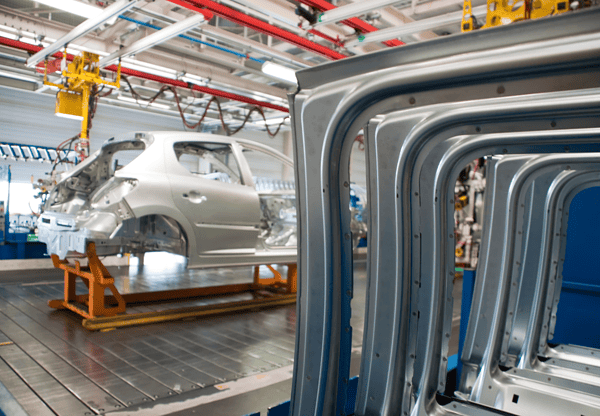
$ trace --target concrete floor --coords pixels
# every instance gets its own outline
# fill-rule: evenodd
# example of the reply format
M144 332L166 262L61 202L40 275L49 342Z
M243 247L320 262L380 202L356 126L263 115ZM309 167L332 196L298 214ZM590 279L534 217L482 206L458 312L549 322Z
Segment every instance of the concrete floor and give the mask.
M10 343L0 347L0 380L31 415L91 415L95 414L160 415L182 415L195 414L232 416L261 411L265 414L268 407L289 399L293 366L296 311L295 305L248 313L211 318L118 329L106 332L90 332L81 326L81 318L70 312L53 310L47 306L47 301L62 296L62 274L59 270L0 272L0 345L3 340ZM139 292L246 282L252 282L252 269L187 270L180 264L148 264L143 267L109 267L121 292ZM364 301L366 293L366 272L364 263L356 263L352 322L353 334L352 376L359 373L364 321ZM460 319L460 300L461 280L457 279L454 291L455 303L450 355L457 353ZM150 307L135 307L136 311L156 310L173 306L155 305ZM176 307L199 303L178 303Z

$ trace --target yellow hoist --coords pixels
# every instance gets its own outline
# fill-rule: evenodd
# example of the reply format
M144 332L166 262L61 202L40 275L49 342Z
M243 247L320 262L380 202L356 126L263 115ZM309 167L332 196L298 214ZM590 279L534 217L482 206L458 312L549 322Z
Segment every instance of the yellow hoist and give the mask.
M467 32L476 29L484 29L497 26L504 25L523 20L540 18L564 13L572 9L590 6L591 1L551 0L487 0L487 12L485 24L479 25L472 13L471 0L464 0L463 11L463 17L461 25L461 32Z
M93 90L97 85L105 85L119 89L120 85L121 63L119 63L115 82L102 79L100 75L99 56L93 53L85 52L75 57L72 62L67 65L66 57L67 53L65 48L61 64L63 83L58 84L47 81L48 61L46 57L44 72L44 84L61 90L57 93L55 114L64 117L81 120L81 132L75 148L82 158L89 156L89 136L88 131L90 98Z

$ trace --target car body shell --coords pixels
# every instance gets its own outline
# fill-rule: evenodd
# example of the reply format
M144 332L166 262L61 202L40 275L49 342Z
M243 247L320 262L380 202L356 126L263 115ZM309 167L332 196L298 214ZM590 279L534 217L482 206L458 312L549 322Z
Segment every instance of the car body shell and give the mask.
M39 240L47 244L48 253L63 257L84 253L89 242L94 242L99 255L130 253L138 254L150 251L165 251L186 256L189 268L287 263L296 263L296 238L295 193L293 181L266 181L272 186L262 186L258 192L254 182L261 179L253 176L244 152L251 150L273 158L287 166L293 167L292 159L269 147L252 141L209 134L182 132L138 132L110 139L94 154L66 174L51 191L38 223ZM227 174L220 172L204 175L193 173L179 162L175 147L190 146L195 149L205 145L228 150L228 156L234 158L239 172L239 183L227 182ZM118 152L136 150L141 153L123 168L116 168L115 156Z

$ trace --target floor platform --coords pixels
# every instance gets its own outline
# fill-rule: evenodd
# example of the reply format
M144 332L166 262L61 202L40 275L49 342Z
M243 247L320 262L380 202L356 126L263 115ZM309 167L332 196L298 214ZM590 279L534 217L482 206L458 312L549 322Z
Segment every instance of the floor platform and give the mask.
M47 305L47 301L62 296L63 283L61 270L0 272L0 381L30 415L93 415L98 414L131 415L184 415L192 414L234 416L260 411L264 414L268 407L289 399L293 366L296 313L296 304L247 313L94 332L83 329L80 316L66 310L54 310ZM129 267L108 267L120 292L129 293L237 283L252 281L252 267L197 271L178 267L146 264L143 268ZM364 263L356 263L355 268L355 298L353 302L353 359L351 373L358 374L363 323L366 272ZM141 306L140 311L174 307L172 302L166 305ZM191 302L176 302L176 307L187 306Z

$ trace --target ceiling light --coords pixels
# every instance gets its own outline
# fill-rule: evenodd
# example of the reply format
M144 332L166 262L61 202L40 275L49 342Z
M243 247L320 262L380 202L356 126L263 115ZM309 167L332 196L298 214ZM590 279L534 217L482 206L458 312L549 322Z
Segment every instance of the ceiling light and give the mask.
M148 107L148 106L160 109L166 109L164 110L171 109L169 105L162 104L153 102L154 103L147 104L143 102L139 102L139 101L131 97L130 97L119 95L117 99L125 102L137 104L141 106L145 106Z
M281 65L270 62L265 62L262 66L262 72L271 76L282 80L290 83L297 84L297 78L296 80L295 70Z
M204 86L208 85L208 81L199 76L191 74L186 74L181 77L181 81L188 83L194 84L195 85Z
M283 118L285 117L281 117L277 118L274 118L265 120L259 121L259 124L273 125L278 125L282 123L289 124L289 117Z
M100 8L84 3L74 0L34 0L41 3L54 8L65 11L69 13L78 15L86 18L90 18L96 15L102 11Z
M80 121L84 119L83 118L82 116L73 115L64 113L55 113L55 115L64 118L71 119Z
M13 33L9 33L2 31L0 31L0 36L13 40L18 40L19 38L19 36Z
M167 78L176 78L177 71L167 68L127 58L122 60L122 66L136 71L145 72L154 75Z

